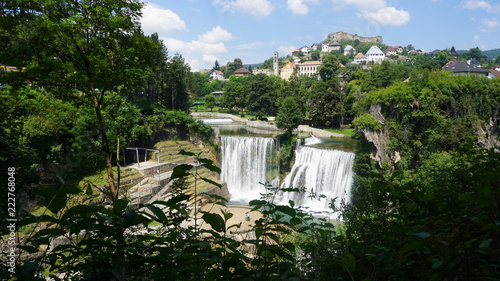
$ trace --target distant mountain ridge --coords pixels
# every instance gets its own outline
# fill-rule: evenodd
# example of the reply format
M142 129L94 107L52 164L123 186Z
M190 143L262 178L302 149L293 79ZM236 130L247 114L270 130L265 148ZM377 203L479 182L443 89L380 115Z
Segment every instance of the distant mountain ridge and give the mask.
M482 54L487 57L488 60L495 60L498 55L500 55L500 48L496 48L498 49L494 49L483 51L482 50ZM460 54L466 53L470 51L468 50L457 50L457 53Z

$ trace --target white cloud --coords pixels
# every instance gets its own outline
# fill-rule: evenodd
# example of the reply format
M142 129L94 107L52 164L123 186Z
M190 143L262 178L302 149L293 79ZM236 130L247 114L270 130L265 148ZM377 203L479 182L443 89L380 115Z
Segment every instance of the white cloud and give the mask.
M180 32L186 30L186 25L184 21L176 14L172 11L167 9L163 9L156 5L151 3L147 3L144 7L142 11L143 15L142 14L141 22L142 28L145 34L150 34L157 33L164 36L169 36Z
M232 40L234 37L231 33L226 30L222 29L220 26L218 26L207 32L203 34L198 37L201 42L211 43L226 42Z
M382 25L393 26L398 26L403 25L411 19L410 15L407 11L403 10L398 10L393 7L384 7L384 8L377 10L373 12L365 11L362 12L363 18L371 22L378 23Z
M500 26L500 22L496 19L486 19L488 18L481 20L481 25L478 29L482 32L492 32L496 31L496 28Z
M387 0L333 0L334 6L334 10L338 10L343 8L349 5L353 5L361 12L357 15L372 23L377 24L383 26L398 26L406 24L411 18L410 14L406 10L400 9L396 7L388 6Z
M490 12L494 9L493 8L489 2L482 0L465 0L461 2L461 7L465 9L474 9L478 8L483 9Z
M216 60L220 61L222 56L228 53L229 51L225 43L233 39L234 37L231 33L223 29L219 25L211 30L199 35L197 40L189 41L184 41L169 37L163 38L162 39L170 54L179 53L183 56L194 72L195 71L204 68L210 68Z
M213 4L217 6L224 12L239 13L243 13L248 14L259 17L262 16L267 16L271 14L274 10L274 6L267 0L237 0L233 1L227 0L213 0Z
M474 41L477 41L481 38L477 35L474 35L473 37Z
M293 13L291 14L300 15L305 15L309 13L309 9L306 3L317 4L319 3L318 0L287 0L288 9Z
M278 49L278 51L279 53L285 55L283 56L290 55L291 55L292 52L298 48L294 46L280 46Z

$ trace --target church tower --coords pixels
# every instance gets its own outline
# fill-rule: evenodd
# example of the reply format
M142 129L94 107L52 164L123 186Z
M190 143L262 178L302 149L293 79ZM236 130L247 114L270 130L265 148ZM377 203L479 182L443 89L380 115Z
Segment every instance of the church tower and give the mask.
M273 73L275 76L279 76L279 69L278 56L278 52L274 52L273 61Z

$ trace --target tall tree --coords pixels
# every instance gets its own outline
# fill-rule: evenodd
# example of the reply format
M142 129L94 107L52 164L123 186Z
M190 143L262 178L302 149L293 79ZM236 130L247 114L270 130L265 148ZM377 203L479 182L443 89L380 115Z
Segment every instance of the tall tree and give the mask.
M246 105L246 93L245 89L244 82L247 78L239 78L233 77L225 84L224 89L224 94L221 98L221 104L224 108L231 109L243 110Z
M328 81L334 78L336 73L340 67L338 58L334 55L330 54L324 57L322 65L319 68L319 73L323 81Z
M300 125L303 120L304 116L301 106L298 100L291 96L287 96L282 102L277 114L276 119L276 125L278 128L286 130L289 134Z
M159 38L157 33L153 33L150 37L154 45L149 57L150 67L149 72L150 70L151 74L148 78L146 88L146 92L151 100L154 102L158 102L158 97L165 91L166 83L166 79L168 54L167 49L162 40Z
M228 62L225 68L224 72L226 77L228 77L232 75L236 70L243 67L243 64L241 59L237 58L235 58L233 62Z
M220 65L218 61L219 60L216 60L212 69L215 70L220 70Z
M179 54L177 54L169 60L167 67L167 86L160 99L160 103L173 110L177 110L188 111L190 106L190 92L192 84L192 79L190 67L185 61L183 57Z
M274 76L268 76L264 74L258 74L247 78L246 91L248 92L247 101L247 109L259 118L265 115L275 115L277 112L277 81L273 79L282 80Z
M130 89L136 87L143 79L145 74L144 69L145 60L143 54L149 52L152 48L151 40L143 35L140 29L139 21L142 5L138 0L125 1L117 0L96 0L60 1L43 0L39 1L10 1L9 16L18 26L12 25L4 32L12 43L11 47L17 48L18 60L28 69L17 78L63 93L67 93L76 90L92 103L97 119L102 151L105 161L109 194L113 197L118 196L118 188L113 175L112 153L103 116L104 99L105 95L118 89ZM6 52L15 51L7 49Z

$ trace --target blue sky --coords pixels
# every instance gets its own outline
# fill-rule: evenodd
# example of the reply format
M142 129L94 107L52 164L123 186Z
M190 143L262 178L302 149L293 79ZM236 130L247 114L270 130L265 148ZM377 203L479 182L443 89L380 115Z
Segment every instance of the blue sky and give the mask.
M278 51L281 58L302 46L324 41L329 33L341 31L368 37L381 35L385 44L392 46L413 44L417 49L434 50L454 47L459 50L477 47L483 50L500 48L500 0L494 0L175 0L150 0L143 9L142 28L147 35L157 32L166 45L170 55L180 53L191 66L193 71L213 67L216 59L222 65L239 57L245 64L259 63L273 56L273 51Z

